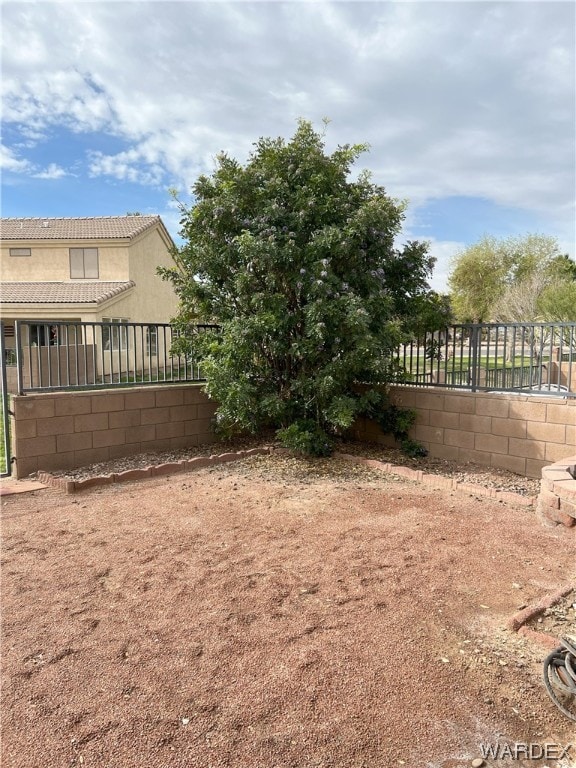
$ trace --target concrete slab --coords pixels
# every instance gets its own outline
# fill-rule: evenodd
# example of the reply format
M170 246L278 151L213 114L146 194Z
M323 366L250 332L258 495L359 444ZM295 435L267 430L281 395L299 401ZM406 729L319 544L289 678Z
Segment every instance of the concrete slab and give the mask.
M40 490L47 488L48 486L39 482L31 480L18 480L11 478L3 478L0 482L0 496L29 492Z

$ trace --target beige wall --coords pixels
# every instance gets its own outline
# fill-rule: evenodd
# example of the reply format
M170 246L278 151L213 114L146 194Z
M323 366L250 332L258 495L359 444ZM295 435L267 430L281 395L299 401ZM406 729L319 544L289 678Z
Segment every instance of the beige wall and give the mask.
M125 281L129 279L127 243L105 244L93 241L60 241L47 243L40 241L20 241L3 244L1 250L1 272L3 281L28 281L32 282L55 281L70 281L69 247L97 247L99 259L99 280L108 281ZM8 250L15 247L30 247L31 257L11 257Z
M212 422L215 406L207 397L199 384L185 385L157 386L84 392L63 392L12 397L11 405L14 415L11 420L12 455L16 457L13 469L14 477L24 477L35 471L68 469L150 451L165 451L214 441Z
M163 235L159 226L145 231L132 240L106 241L60 241L56 242L20 241L3 244L1 248L1 279L7 282L22 281L36 282L53 281L70 281L69 247L99 247L99 281L134 281L137 287L97 307L83 307L80 313L77 305L33 305L12 305L2 308L2 313L5 317L69 319L71 315L86 322L98 322L104 317L125 318L133 322L169 322L176 314L178 303L171 284L164 281L155 273L158 266L174 266L170 252L171 244ZM9 257L9 247L30 247L33 254L29 257Z
M171 283L164 281L157 275L156 271L158 266L173 267L174 263L159 230L154 230L145 238L141 237L132 244L129 255L129 266L130 278L136 282L137 288L133 294L126 299L126 309L131 313L127 316L134 322L158 322L169 323L177 312L178 302Z
M576 453L576 399L506 395L447 391L440 388L419 389L407 387L391 387L392 400L399 406L416 409L417 420L409 435L427 447L430 456L461 462L472 462L505 469L530 477L540 477L542 468L551 463ZM391 445L395 442L391 437L383 435L375 424L362 420L357 424L357 434L359 438Z
M66 469L148 451L168 450L213 441L212 422L215 406L203 392L202 385L190 384L83 392L64 392L15 396L12 401L12 452L15 457L15 477L22 477L39 470ZM417 409L417 422L410 435L425 445L431 456L462 462L471 461L489 466L504 468L528 477L540 477L542 468L560 459L576 454L576 400L447 391L442 389L420 389L394 386L391 391L393 401L399 406ZM371 423L361 420L357 426L358 438L393 445L393 440Z

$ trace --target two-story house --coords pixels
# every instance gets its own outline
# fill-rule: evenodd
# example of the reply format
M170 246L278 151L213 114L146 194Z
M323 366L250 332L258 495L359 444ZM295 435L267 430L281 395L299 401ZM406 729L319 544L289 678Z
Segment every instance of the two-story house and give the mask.
M99 331L98 345L110 349L126 346L128 331L121 325L127 323L145 323L148 352L156 352L155 323L167 323L175 315L178 301L171 284L157 276L157 266L173 266L171 252L175 244L158 215L127 215L112 217L69 218L4 218L0 220L1 255L0 260L1 291L0 310L4 325L7 360L13 361L15 320L39 321L22 327L21 346L44 348L54 345L67 347L66 354L69 358L71 347L87 356L87 346L96 344L95 331L85 324L108 322L119 325Z

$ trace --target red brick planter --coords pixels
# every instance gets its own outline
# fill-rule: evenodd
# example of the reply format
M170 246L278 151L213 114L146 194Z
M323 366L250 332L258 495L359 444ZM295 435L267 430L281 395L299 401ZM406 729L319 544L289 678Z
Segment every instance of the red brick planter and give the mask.
M569 472L569 468L576 463L576 455L557 462L542 469L541 490L537 500L537 510L546 523L559 524L569 527L576 526L576 481Z

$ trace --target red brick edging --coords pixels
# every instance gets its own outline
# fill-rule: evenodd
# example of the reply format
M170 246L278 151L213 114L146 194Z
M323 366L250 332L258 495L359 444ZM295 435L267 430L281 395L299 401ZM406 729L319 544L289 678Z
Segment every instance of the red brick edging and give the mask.
M528 507L534 506L536 498L523 496L517 493L488 488L476 484L459 482L455 479L427 473L407 467L392 464L373 459L367 459L354 455L335 452L334 456L346 460L363 464L368 467L428 485L434 488L448 490L469 495L483 496L502 502L507 502Z
M526 626L527 622L543 613L547 609L554 605L576 588L575 584L566 585L552 593L545 596L538 601L515 613L507 623L507 628L537 642L544 647L552 649L558 647L560 643L559 639L552 635L534 630Z
M62 489L67 493L73 493L93 487L179 473L238 460L249 456L269 454L273 450L269 447L263 447L215 455L195 457L191 459L149 466L139 469L133 469L107 475L91 477L84 480L71 480L53 475L47 472L41 471L37 473L38 481L50 486Z
M237 460L254 455L263 455L275 452L292 453L286 449L269 447L262 447L230 453L196 457L191 459L134 469L108 475L91 477L80 481L70 480L42 471L37 473L38 481L50 486L62 489L67 493L74 493L92 487L184 472ZM424 473L420 470L354 455L336 452L334 457L356 463L440 489L486 497L502 502L507 502L531 508L537 499L510 492L492 489L470 483L464 483L439 475Z

